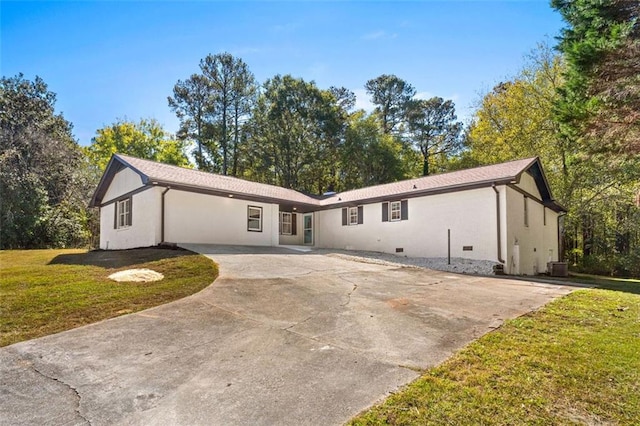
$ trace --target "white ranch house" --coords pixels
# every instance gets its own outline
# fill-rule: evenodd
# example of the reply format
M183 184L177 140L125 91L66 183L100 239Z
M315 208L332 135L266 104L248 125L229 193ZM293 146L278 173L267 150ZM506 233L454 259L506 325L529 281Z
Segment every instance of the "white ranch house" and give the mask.
M503 264L506 274L533 274L546 272L547 262L559 260L559 218L565 210L554 201L539 158L531 158L314 197L289 189L183 168L116 154L111 159L89 205L100 208L100 249L125 249L171 243L196 243L273 246L286 245L306 245L322 248L375 251L414 257L453 257L495 261Z

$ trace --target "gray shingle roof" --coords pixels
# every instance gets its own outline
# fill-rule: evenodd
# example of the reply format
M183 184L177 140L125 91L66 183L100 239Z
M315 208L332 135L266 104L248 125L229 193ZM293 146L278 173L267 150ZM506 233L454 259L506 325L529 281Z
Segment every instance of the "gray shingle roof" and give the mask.
M328 199L322 200L322 206L339 202L346 203L376 198L408 195L446 189L461 188L485 183L490 184L494 182L503 183L517 180L519 175L536 162L538 158L534 157L509 162L434 175L384 184L352 190L336 194Z
M488 186L493 183L502 184L518 181L520 174L534 167L541 171L539 161L536 157L502 163L379 185L343 192L319 199L294 190L232 177L204 172L165 164L120 154L116 154L112 159L91 201L91 205L100 205L105 192L115 172L123 167L129 167L141 175L144 184L155 184L197 191L209 191L214 193L291 204L305 205L309 208L318 208L351 204L390 198L411 197L441 191L451 191L480 186Z
M311 204L317 204L317 200L297 191L272 185L254 182L228 176L199 171L156 162L119 154L115 155L147 178L150 183L154 182L215 190L237 195L249 195L273 199L288 200L292 202Z

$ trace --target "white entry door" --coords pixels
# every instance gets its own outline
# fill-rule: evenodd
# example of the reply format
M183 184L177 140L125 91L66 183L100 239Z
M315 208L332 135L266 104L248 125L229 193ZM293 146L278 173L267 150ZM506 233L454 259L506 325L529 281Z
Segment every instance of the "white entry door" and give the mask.
M313 214L304 214L303 219L304 245L313 245Z

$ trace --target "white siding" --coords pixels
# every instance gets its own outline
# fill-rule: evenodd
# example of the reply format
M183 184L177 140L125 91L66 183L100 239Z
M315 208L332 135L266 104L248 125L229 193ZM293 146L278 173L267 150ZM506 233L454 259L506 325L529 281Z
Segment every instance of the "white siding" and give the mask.
M524 222L524 195L509 187L506 194L507 212L507 224L506 259L505 271L510 274L518 274L531 275L546 272L546 265L549 260L558 261L558 230L557 213L547 208L535 200L528 198L528 227ZM519 250L519 263L517 259L516 250ZM546 225L544 225L544 217L546 209ZM514 248L517 242L518 248Z
M141 177L135 172L128 168L126 168L116 173L103 198L103 202L108 202L120 196L143 186Z
M165 241L175 243L201 243L222 244L255 245L269 246L278 244L278 205L248 201L231 198L180 191L171 189L165 196ZM262 207L262 232L248 231L247 210L249 206Z
M535 180L532 175L527 172L522 173L519 183L516 185L529 194L530 194L536 198L543 199L541 195L536 184Z
M497 260L497 230L495 192L490 187L472 190L408 199L408 220L393 222L382 222L382 203L364 205L363 215L364 223L360 225L342 226L342 209L334 209L321 211L316 214L316 246L321 247L396 253L396 248L402 248L403 252L399 254L411 257L447 257L447 230L451 229L451 256L487 260ZM463 246L473 246L473 251L463 251Z
M150 188L132 196L132 223L130 227L119 229L114 229L115 203L108 204L100 208L100 249L126 249L138 247L147 247L156 245L160 243L160 198L161 188Z

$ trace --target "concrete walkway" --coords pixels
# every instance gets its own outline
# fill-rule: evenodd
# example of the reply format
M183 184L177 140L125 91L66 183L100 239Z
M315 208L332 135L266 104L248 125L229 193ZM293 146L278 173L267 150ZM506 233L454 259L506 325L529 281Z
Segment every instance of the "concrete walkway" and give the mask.
M521 315L571 291L568 287L511 280L463 276L414 268L356 262L329 254L305 253L279 248L192 246L188 247L212 257L220 266L220 276L213 285L197 294L163 306L0 349L0 424L189 425L295 425L340 424L420 375L417 371L437 364L470 341L499 326L504 319Z

